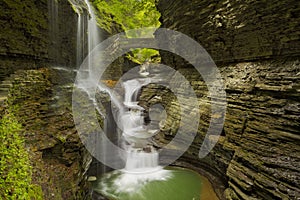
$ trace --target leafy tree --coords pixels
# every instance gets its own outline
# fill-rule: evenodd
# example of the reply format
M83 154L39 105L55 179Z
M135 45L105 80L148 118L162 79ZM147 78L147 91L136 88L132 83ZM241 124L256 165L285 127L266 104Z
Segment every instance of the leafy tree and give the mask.
M159 19L160 15L155 6L156 0L94 0L93 2L98 11L98 22L100 26L106 30L111 33L118 32L112 28L117 27L121 27L122 31L125 31L128 38L144 36L149 37L153 37L153 31L156 29L144 29L144 32L140 32L139 35L134 34L128 30L134 29L145 28L149 27L158 28L160 25ZM127 57L133 61L140 64L147 60L151 60L152 57L157 57L159 54L157 50L149 49L134 49Z

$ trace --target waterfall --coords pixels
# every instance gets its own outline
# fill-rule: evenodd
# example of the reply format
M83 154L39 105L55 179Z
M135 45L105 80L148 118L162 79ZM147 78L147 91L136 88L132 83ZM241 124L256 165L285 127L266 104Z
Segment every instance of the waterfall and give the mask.
M97 27L96 15L95 15L93 10L88 0L85 0L86 5L87 3L88 11L90 16L88 20L88 52L91 52L95 46L99 44L100 40L100 36L98 26Z
M83 35L84 25L84 20L82 18L82 14L79 12L77 12L78 16L77 29L77 37L76 44L77 48L76 55L76 67L79 68L83 60L84 52L84 39Z
M128 151L128 153L125 169L128 172L143 172L151 170L156 170L158 166L158 152L157 152L152 149L153 152L144 152L137 149L133 149L133 148Z
M78 68L81 64L86 53L88 55L100 42L101 41L101 37L98 26L97 25L96 15L94 13L93 9L88 0L84 1L87 6L88 10L88 15L87 17L83 11L76 10L76 11L78 15L77 32L77 45L76 64ZM88 67L89 68L85 69L87 74L86 78L90 78L91 74L88 73L92 70L90 70L90 60L88 60ZM86 27L85 21L87 21L87 25ZM89 57L86 58L89 59Z
M87 36L87 42L88 40L87 48L89 54L100 42L100 35L99 30L97 24L96 15L95 15L91 5L90 4L88 0L85 0L86 6L87 4L89 14L87 30L88 35ZM86 57L88 58L88 72L89 80L92 81L100 81L98 80L94 80L91 68L91 64L92 62L90 56Z
M135 102L137 99L137 92L139 91L137 91L141 86L141 85L137 79L132 79L134 80L129 80L123 83L125 90L126 91L125 94L124 104L130 106L130 104L131 102Z
M149 84L152 80L149 78L141 78L129 80L123 83L123 86L125 91L124 98L125 112L121 112L118 120L120 128L122 129L122 135L126 144L125 149L127 152L126 165L124 171L133 173L137 172L142 172L156 170L159 168L158 163L158 153L151 145L149 140L158 130L153 129L149 129L145 124L144 117L145 119L144 109L138 105L137 99L139 91L145 85Z
M155 148L151 144L149 140L157 130L149 128L144 122L144 109L138 105L138 96L139 92L143 86L149 84L152 80L149 78L137 78L125 81L122 85L124 90L124 98L123 102L124 108L123 112L119 112L119 117L118 124L121 129L123 138L123 148L127 151L125 166L122 170L117 170L103 175L99 185L100 189L99 192L108 196L115 194L119 195L122 194L129 195L128 199L131 199L131 194L143 194L148 183L159 182L171 180L173 176L172 172L159 166L159 155ZM111 180L110 182L110 177L115 177ZM139 196L139 200L144 197Z
M145 111L142 107L138 105L138 94L142 87L150 83L151 79L147 77L143 78L133 78L122 83L124 91L123 102L122 97L118 96L109 88L99 83L99 77L94 77L95 74L92 74L91 58L88 55L85 61L85 69L81 69L78 73L79 79L77 87L85 91L89 96L90 94L89 90L96 82L98 91L106 91L110 96L111 102L117 110L116 111L115 119L121 131L123 142L123 146L122 146L127 153L125 157L125 164L124 171L135 173L136 172L142 172L156 170L159 168L158 161L158 152L151 146L150 139L158 130L150 129L145 123ZM89 53L97 46L100 41L100 36L96 21L96 17L88 0L85 0L89 14L87 21L87 25L83 23L86 21L85 16L83 11L77 12L78 16L77 45L77 66L81 65L82 59L85 53ZM105 113L101 113L101 109L99 106L95 97L90 96L90 98L94 103L95 109L105 117ZM99 144L102 146L98 149L102 152L106 152L106 144Z
M59 56L59 52L58 50L60 41L59 40L59 18L58 9L59 11L58 2L55 0L48 0L48 14L50 18L49 19L49 27L50 39L52 48L50 48L49 53L53 58L58 58Z

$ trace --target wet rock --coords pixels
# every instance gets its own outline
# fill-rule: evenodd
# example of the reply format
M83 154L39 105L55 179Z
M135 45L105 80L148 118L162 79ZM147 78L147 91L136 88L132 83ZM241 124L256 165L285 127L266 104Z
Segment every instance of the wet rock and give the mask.
M87 180L87 181L92 182L97 180L98 179L94 176L89 176Z
M91 158L84 148L80 140L74 125L72 114L72 103L71 99L72 87L67 87L74 79L74 75L73 71L61 73L59 70L42 68L37 70L18 70L11 79L11 86L9 93L13 100L12 104L20 108L16 114L23 127L23 132L30 155L31 164L33 168L33 173L32 177L33 183L42 186L43 194L45 199L77 199L88 195L88 189L85 180L86 173L91 161ZM53 96L59 96L59 101L53 101Z
M300 171L299 126L300 122L299 113L299 72L300 68L299 59L300 48L299 41L299 27L296 26L299 16L295 15L297 8L296 1L289 2L281 1L270 2L240 1L221 1L217 2L205 1L192 1L184 5L180 0L171 2L163 0L158 2L158 8L162 14L161 21L163 27L174 29L188 35L200 43L209 53L217 64L219 70L224 81L227 101L227 111L221 139L207 157L199 160L198 153L208 128L210 119L216 117L210 114L213 101L209 98L207 86L200 75L192 66L181 58L168 52L161 51L162 60L166 65L171 66L186 77L196 93L200 107L200 121L197 135L187 152L180 158L178 162L192 163L193 167L202 168L219 178L228 189L220 191L221 198L232 199L300 199L299 181ZM156 142L162 146L170 142L178 131L180 119L188 117L189 113L179 114L180 107L176 98L166 89L150 85L143 89L140 100L142 105L147 108L156 103L162 104L166 108L167 118L160 132L156 137ZM185 86L177 83L179 94L184 94ZM189 102L183 102L183 107L188 110ZM161 98L153 98L157 95ZM183 126L189 126L188 122Z

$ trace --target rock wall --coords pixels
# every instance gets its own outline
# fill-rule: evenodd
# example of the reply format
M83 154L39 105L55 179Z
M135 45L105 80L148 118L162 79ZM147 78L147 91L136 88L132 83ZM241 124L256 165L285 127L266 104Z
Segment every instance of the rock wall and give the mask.
M216 62L235 62L241 60L247 60L262 59L280 56L298 56L300 52L299 29L299 3L295 0L273 1L257 1L251 0L243 1L237 0L207 1L189 0L184 3L177 1L170 2L163 0L159 1L158 8L161 12L161 19L164 27L183 32L197 41L204 47Z
M92 161L92 157L85 149L79 138L73 121L72 110L72 90L76 74L74 70L77 64L82 62L87 53L87 21L90 17L87 6L83 0L41 0L37 1L23 0L2 0L0 4L1 11L0 16L1 41L0 48L0 114L6 111L6 101L15 101L10 104L20 108L16 114L23 127L22 135L26 140L26 147L31 155L30 159L33 170L32 180L34 184L42 187L44 199L87 199L89 190L88 184L86 180L87 171ZM112 80L121 76L121 67L127 62L125 58L119 58L106 70L104 79ZM100 33L103 39L110 35L101 28ZM82 24L78 24L78 16L79 12ZM104 124L101 117L99 114L99 123ZM77 47L81 49L80 55L77 51ZM77 34L83 36L77 40ZM82 33L78 34L78 26ZM81 41L81 45L76 44Z
M188 35L200 43L209 53L216 63L224 80L227 97L227 110L223 132L216 145L209 155L203 159L199 159L198 154L199 149L205 135L211 118L219 118L210 114L211 100L206 86L198 72L181 58L166 52L161 52L163 62L183 74L195 90L199 102L201 115L198 132L193 144L189 149L175 164L201 169L212 174L211 180L216 183L217 179L223 182L224 188L217 187L221 199L300 199L300 193L299 186L300 182L300 149L299 145L300 137L299 131L300 117L300 64L299 60L300 50L299 4L295 1L200 1L196 0L184 2L177 0L173 1L161 0L157 6L162 15L161 20L163 27L174 29ZM178 102L167 89L153 85L144 88L141 97L141 104L146 107L159 102L165 106L168 116L156 141L161 145L168 143L174 136L179 126L178 120L187 116L180 116ZM183 106L192 111L187 100ZM178 88L184 90L185 86L178 83ZM173 80L171 75L167 80Z
M87 197L88 189L85 175L92 159L83 146L77 134L72 116L72 89L76 73L72 69L76 68L76 49L77 23L78 17L76 11L80 10L88 15L83 1L72 0L58 0L25 1L5 0L0 2L1 11L0 16L1 39L0 50L0 113L5 112L5 101L13 101L10 105L19 107L17 116L23 127L22 138L24 135L26 142L26 147L29 151L33 173L32 177L33 183L42 187L44 199L83 199ZM49 68L53 66L64 66L60 68ZM86 21L88 16L84 16Z
M18 108L15 114L22 125L22 131L21 136L25 138L25 142L26 148L29 152L31 164L33 170L32 179L33 184L41 186L43 193L43 199L85 199L88 195L88 186L85 177L91 161L91 157L82 144L77 133L73 120L72 113L72 92L73 84L76 73L72 70L67 70L63 68L54 69L44 68L39 69L23 70L18 70L6 79L5 83L9 85L7 98L10 104Z
M76 62L76 42L77 26L73 26L77 23L77 15L73 9L71 3L67 0L55 1L57 0L26 1L16 0L5 0L0 2L1 13L0 14L0 24L1 32L0 37L1 41L0 48L0 55L1 59L0 64L0 78L4 77L17 69L28 69L37 68L44 64L53 64L71 67L74 67Z

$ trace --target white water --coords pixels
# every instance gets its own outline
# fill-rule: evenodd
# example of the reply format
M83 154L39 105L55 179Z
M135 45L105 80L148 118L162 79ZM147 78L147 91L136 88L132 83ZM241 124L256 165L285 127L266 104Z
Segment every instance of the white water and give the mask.
M144 152L137 149L130 148L127 158L125 170L123 171L134 173L144 173L145 171L149 172L150 171L154 171L158 169L158 152L157 152L152 149L153 152L149 153Z
M59 8L58 3L56 0L48 0L48 14L50 18L49 19L49 25L50 39L52 47L50 50L49 55L50 53L52 57L55 58L59 57L59 52L57 48L59 47L59 17L58 12Z
M123 83L123 87L125 88L125 96L124 103L125 105L129 105L130 108L130 102L135 102L137 100L137 96L138 90L141 86L142 85L139 81L138 79L131 79L133 80L129 80Z
M99 44L101 40L101 36L99 32L99 29L97 25L96 17L92 8L88 0L84 0L86 4L88 9L88 14L87 19L88 23L86 28L85 21L85 13L80 12L82 11L77 10L78 17L77 30L77 43L76 64L78 68L81 64L83 60L85 54L88 54L87 55ZM91 62L89 61L87 66L89 67L86 70L88 74L89 78L92 75L88 73L92 70L90 70L89 71ZM87 46L86 49L85 48L86 44ZM86 43L87 40L87 44Z
M121 113L121 116L119 116L119 124L122 131L122 135L127 144L124 149L127 151L127 155L125 169L126 173L143 173L151 171L159 170L158 157L158 153L151 145L150 139L157 130L153 130L149 129L145 124L144 119L144 109L138 105L138 94L142 87L143 86L149 84L152 80L149 78L142 78L136 79L129 80L123 83L124 91L125 89L124 100L125 112Z
M78 16L77 29L77 38L76 45L77 49L76 54L76 67L79 68L83 60L83 57L84 49L83 49L85 41L84 43L84 39L83 35L84 25L84 20L82 18L82 14L79 12L77 12Z
M100 37L99 30L97 24L96 17L92 8L88 0L85 0L86 5L87 4L90 17L88 21L88 51L90 52L94 49L96 45L98 45L100 41Z
M90 16L88 20L88 31L87 29L88 35L88 53L90 53L100 42L100 35L99 30L97 24L96 17L92 8L88 0L85 0L85 2L87 5ZM90 65L91 65L91 62L90 57L88 57L89 61L88 60L89 71L89 75L90 79L93 77L91 73L92 72L91 68L92 69ZM94 81L99 81L97 80L91 80Z
M108 178L113 175L118 177L113 181L113 185L110 185L110 183L105 181L101 182L101 192L106 195L110 196L113 194L110 192L111 188L114 188L116 194L125 193L141 193L142 195L142 190L146 184L152 181L165 181L172 177L173 175L169 170L165 170L161 169L161 170L152 171L151 173L127 173L121 172L121 174L117 171L112 172L108 174L104 175L104 180ZM117 195L116 198L117 200Z
M112 103L118 108L118 124L122 130L122 135L124 139L124 148L127 153L126 158L126 164L123 170L126 174L149 173L155 171L160 171L158 160L158 152L151 146L150 139L157 131L149 129L144 123L144 109L138 105L137 99L138 97L138 93L142 86L149 84L152 80L149 78L142 78L129 80L123 83L123 87L125 91L124 100L120 101L109 88L99 84L99 80L93 79L92 68L90 60L87 60L88 64L86 69L80 70L79 75L80 78L78 87L86 91L90 95L89 90L91 84L97 83L99 91L105 91L110 95ZM95 15L91 6L88 0L85 0L90 15L87 26L87 30L85 30L84 20L84 16L78 11L77 49L78 47L77 58L77 65L81 64L84 52L85 40L87 43L87 53L89 53L97 46L100 41L100 34L99 34ZM131 182L135 182L143 176L124 176L129 177ZM93 101L96 109L101 113L101 110L98 106L95 98L90 96ZM152 178L157 179L157 173L153 173L155 174ZM146 179L151 179L151 175ZM85 38L86 32L87 34L86 39ZM91 59L88 56L87 59Z

